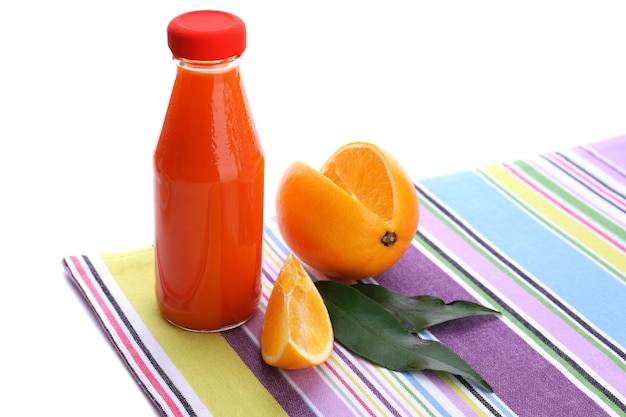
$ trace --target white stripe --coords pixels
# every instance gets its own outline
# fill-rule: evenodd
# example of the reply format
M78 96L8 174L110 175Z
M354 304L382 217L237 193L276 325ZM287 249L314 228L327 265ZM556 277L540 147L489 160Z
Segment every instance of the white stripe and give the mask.
M179 390L197 415L210 415L205 406L200 400L179 371L162 349L145 325L113 277L103 261L99 256L87 256L91 262L109 293L114 299L154 359ZM110 311L118 322L134 350L164 391L168 394L171 399L182 412L186 413L185 408L178 398L152 364L133 336L128 332L122 319L100 286L95 280L88 266L81 259L81 263L91 281ZM141 379L143 385L155 400L160 403L163 410L169 410L169 406L143 372L129 350L125 346L123 342L100 308L98 314L106 324L113 338L113 342L124 356L129 364L134 370L134 374ZM91 303L97 303L93 297Z
M540 333L544 335L602 385L622 401L621 395L582 360L559 342L557 338L548 331L525 312L526 306L520 307L488 282L482 279L480 283L510 307ZM535 351L558 370L563 375L597 404L609 413L613 413L608 405L593 392L579 381L569 370L554 357L532 336L527 335L523 330L523 324L517 325L504 315L500 318L506 325L510 329L529 345ZM482 295L478 293L452 270L423 246L420 251L456 282L477 299L479 303L497 309L497 306L492 306ZM477 272L459 258L454 257L454 261L470 274L475 277L481 277ZM446 245L423 229L422 233L438 247L445 249ZM562 302L576 314L582 317L577 311L563 301L558 299ZM452 251L445 251L449 256L453 256ZM551 294L557 298L556 294Z
M610 199L608 201L586 187L582 186L578 181L554 166L550 162L543 160L532 161L535 168L544 174L551 180L563 187L568 192L587 204L591 206L602 215L622 227L626 229L626 219L623 212L614 205L609 203ZM583 178L575 177L587 184L588 184ZM604 228L607 233L611 233L616 239L620 239ZM598 228L602 226L594 221ZM593 221L590 217L588 221ZM585 213L578 212L582 215Z
M592 164L591 164L579 155L570 150L561 152L565 156L577 165L582 167L594 177L600 179L606 185L596 182L592 177L591 179L596 184L614 197L615 199L620 201L622 205L626 205L626 202L623 196L626 195L626 183L617 180L610 176L604 171ZM600 158L604 162L626 177L626 173L622 169L594 152L592 153ZM621 194L621 196L617 195L613 190L614 190ZM578 166L574 166L573 169L579 170ZM572 164L568 161L563 161L569 165ZM588 176L584 171L582 175ZM608 189L607 186L611 188L612 190Z
M622 285L626 285L626 276L614 265L610 262L601 254L597 252L592 248L582 243L567 230L556 224L542 213L531 206L521 197L513 192L495 178L490 173L481 170L476 173L484 178L487 185L491 187L516 206L535 220L538 225L547 229L553 235L564 242L569 246L595 264ZM606 241L607 244L613 246L610 242ZM490 244L491 248L497 246ZM460 218L456 213L455 217ZM600 262L601 259L604 263Z

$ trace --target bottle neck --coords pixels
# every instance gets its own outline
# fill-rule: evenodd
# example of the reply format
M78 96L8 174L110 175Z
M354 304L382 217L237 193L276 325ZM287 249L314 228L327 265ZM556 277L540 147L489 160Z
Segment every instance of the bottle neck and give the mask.
M229 71L238 67L239 67L241 60L241 55L230 57L225 59L219 60L204 61L198 60L189 60L184 58L174 57L173 59L179 69L183 69L196 72L213 73Z

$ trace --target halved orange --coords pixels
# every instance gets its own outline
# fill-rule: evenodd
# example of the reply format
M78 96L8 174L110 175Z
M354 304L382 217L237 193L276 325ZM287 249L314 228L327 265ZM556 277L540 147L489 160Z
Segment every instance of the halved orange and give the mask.
M322 298L309 275L298 260L291 253L287 258L280 271L269 299L262 327L260 342L262 357L267 364L277 367L289 369L302 369L320 364L327 360L333 349L334 336L329 315Z
M410 244L415 234L419 220L418 199L412 182L406 172L392 156L376 145L364 142L354 142L343 146L330 157L319 172L300 161L294 162L285 172L278 188L276 203L277 222L283 239L302 262L330 276L344 280L362 279L382 273L398 261Z

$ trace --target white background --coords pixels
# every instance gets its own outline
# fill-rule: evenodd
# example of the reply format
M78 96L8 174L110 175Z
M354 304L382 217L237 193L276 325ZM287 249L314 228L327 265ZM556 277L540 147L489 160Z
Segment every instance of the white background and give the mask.
M342 144L355 140L375 142L396 156L414 179L511 160L626 134L626 3L619 1L327 1L116 1L4 1L0 7L0 281L2 333L2 415L47 415L57 411L65 416L152 415L156 412L127 371L61 267L61 256L126 250L152 244L152 155L172 87L174 68L166 42L166 25L177 14L195 9L218 8L238 14L248 25L248 46L241 69L266 156L266 217L274 213L273 200L278 182L287 165L298 158L317 168Z

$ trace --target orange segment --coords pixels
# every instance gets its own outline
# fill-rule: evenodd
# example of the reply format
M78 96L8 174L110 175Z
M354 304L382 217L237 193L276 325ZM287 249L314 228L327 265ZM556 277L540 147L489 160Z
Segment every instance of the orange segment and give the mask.
M289 369L300 369L320 364L327 360L332 351L334 337L329 315L322 298L309 275L296 258L291 253L287 258L277 278L268 303L262 327L260 344L263 359L268 365Z
M373 144L361 142L346 144L332 155L319 172L300 162L293 163L286 171L278 189L276 205L278 226L286 243L303 262L328 275L345 280L361 279L382 273L393 265L408 248L416 232L419 216L417 196L411 180L397 161L385 151Z

